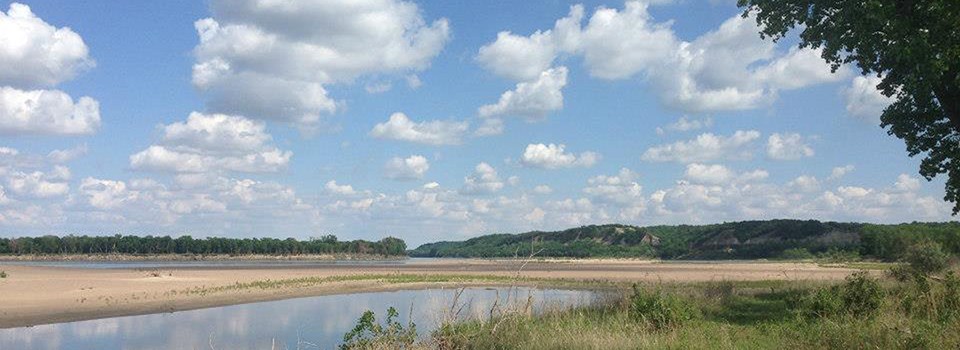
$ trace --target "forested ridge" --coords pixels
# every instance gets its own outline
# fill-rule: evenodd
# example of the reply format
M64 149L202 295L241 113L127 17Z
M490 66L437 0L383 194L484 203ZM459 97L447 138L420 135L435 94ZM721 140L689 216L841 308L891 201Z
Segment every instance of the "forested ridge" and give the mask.
M0 255L51 254L126 254L149 255L165 254L236 255L251 255L351 254L402 255L406 254L406 244L402 239L387 237L375 242L363 240L339 241L336 236L328 235L307 240L267 238L226 238L220 237L196 238L186 235L175 238L168 236L140 236L119 234L112 236L59 236L49 235L36 237L0 238Z
M411 251L410 255L416 257L507 257L535 255L546 257L642 257L670 259L798 259L819 257L844 259L861 257L882 260L897 260L911 244L926 240L938 242L951 254L960 254L960 223L909 223L892 225L828 222L812 220L767 220L734 222L709 225L683 225L638 227L625 225L593 225L552 232L535 231L518 234L492 234L458 242L440 242L425 244Z

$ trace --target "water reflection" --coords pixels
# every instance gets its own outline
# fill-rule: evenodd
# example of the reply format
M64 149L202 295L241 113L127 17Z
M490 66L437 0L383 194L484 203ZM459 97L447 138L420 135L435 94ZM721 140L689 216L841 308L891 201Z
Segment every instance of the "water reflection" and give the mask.
M401 322L407 322L411 316L422 336L433 330L446 318L450 316L456 293L455 289L428 289L403 291L324 296L240 305L163 314L123 317L0 330L0 349L210 349L259 349L282 348L297 349L300 341L317 344L324 348L333 348L352 327L364 311L373 309L381 320L388 306L396 307L401 313ZM539 312L551 308L585 305L594 301L596 293L584 291L521 288L468 288L459 297L456 309L461 311L458 318L480 318L488 316L494 302L503 307L523 308L531 299L533 312Z

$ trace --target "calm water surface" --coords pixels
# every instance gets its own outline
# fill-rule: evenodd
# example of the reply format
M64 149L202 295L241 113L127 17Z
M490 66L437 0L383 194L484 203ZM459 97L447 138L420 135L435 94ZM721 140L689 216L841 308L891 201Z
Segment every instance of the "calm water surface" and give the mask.
M172 313L122 317L0 330L0 349L269 349L298 349L326 349L335 348L365 310L373 310L381 320L390 306L397 307L404 325L412 317L421 336L428 335L450 312L456 289L426 289L324 296L247 304ZM546 309L588 305L600 297L596 292L571 290L520 288L477 288L467 288L460 297L456 309L461 310L458 319L486 317L498 296L502 306L508 299L513 307L521 307L532 297L534 312L541 312Z

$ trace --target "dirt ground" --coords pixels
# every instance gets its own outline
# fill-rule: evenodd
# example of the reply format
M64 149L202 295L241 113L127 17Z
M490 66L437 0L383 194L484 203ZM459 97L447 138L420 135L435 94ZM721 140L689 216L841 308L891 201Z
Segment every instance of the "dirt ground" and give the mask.
M664 262L608 260L564 260L525 262L508 260L466 260L411 261L404 264L386 264L248 267L180 267L153 269L91 269L5 265L0 261L0 270L6 271L8 277L0 280L0 328L15 327L109 317L166 312L298 297L371 291L435 287L444 283L391 283L373 280L340 281L281 287L217 288L260 281L280 281L309 277L349 276L375 274L517 276L535 278L589 281L649 281L686 282L732 280L835 280L844 278L855 270L840 268L828 268L802 263L736 262Z

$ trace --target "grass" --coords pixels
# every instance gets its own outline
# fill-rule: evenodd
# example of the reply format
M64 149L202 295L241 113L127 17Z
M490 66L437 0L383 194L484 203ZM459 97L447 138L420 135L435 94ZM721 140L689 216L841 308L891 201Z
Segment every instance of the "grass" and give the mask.
M308 277L274 280L262 280L210 287L204 286L196 287L183 290L171 290L165 294L183 294L204 295L253 289L263 290L312 287L341 282L353 282L366 281L393 284L436 283L475 284L509 285L507 284L534 285L540 287L563 288L584 288L588 286L593 289L600 288L615 288L623 286L611 282L599 281L574 281L555 279L529 278L519 278L512 276L438 274L434 275L418 274L362 274L355 275L320 277Z
M909 310L902 301L911 297L911 288L888 281L879 283L867 277L867 281L850 281L832 285L815 282L716 282L708 283L648 285L641 288L666 292L670 298L680 298L695 311L695 316L683 319L667 327L659 327L637 318L634 303L637 296L626 292L621 296L593 306L563 311L550 312L539 316L513 317L448 325L435 333L428 347L451 349L784 349L927 349L960 348L960 317L927 317L917 310ZM829 317L811 317L804 300L818 291L837 300L841 309ZM669 302L661 302L662 306L650 307L651 294L646 291L644 304L646 315L671 314L677 306ZM871 305L868 313L863 313L864 297L880 303ZM873 287L881 287L882 293L874 293Z

